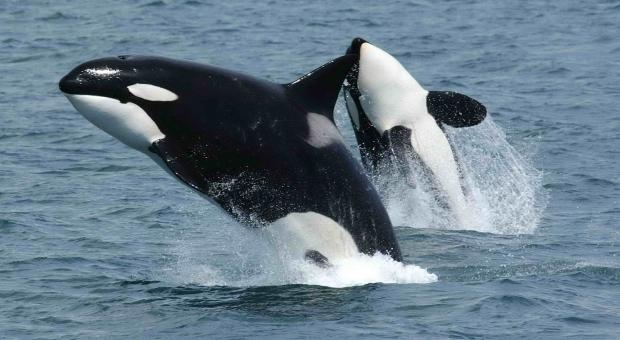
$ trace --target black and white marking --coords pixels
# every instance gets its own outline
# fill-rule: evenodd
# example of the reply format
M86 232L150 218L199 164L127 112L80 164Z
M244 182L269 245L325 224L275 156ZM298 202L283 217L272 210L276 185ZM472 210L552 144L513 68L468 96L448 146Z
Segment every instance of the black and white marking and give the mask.
M333 110L342 82L357 57L345 56L328 63L290 84L278 84L220 68L188 62L155 57L137 56L121 56L90 61L78 66L60 81L60 88L79 112L95 125L129 146L147 154L174 176L212 201L241 222L255 226L271 226L294 255L326 264L326 259L350 256L359 252L371 255L380 252L400 261L401 255L389 218L375 190L362 169L348 151L333 121Z
M346 104L355 132L364 165L369 172L374 175L385 165L398 169L403 175L405 181L412 182L412 174L408 169L408 159L417 156L432 173L441 190L445 193L449 206L461 223L466 224L472 222L461 185L459 173L453 152L447 138L442 129L442 124L458 127L472 126L481 122L486 116L486 108L474 99L458 93L450 92L426 91L396 59L384 51L360 38L355 38L346 53L357 55L358 59L347 76L344 88Z

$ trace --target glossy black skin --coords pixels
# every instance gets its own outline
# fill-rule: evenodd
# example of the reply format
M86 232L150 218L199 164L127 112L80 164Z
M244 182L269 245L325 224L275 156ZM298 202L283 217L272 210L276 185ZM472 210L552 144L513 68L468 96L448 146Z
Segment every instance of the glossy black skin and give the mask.
M171 171L189 186L213 199L226 211L242 223L253 226L265 225L294 212L316 212L331 218L349 231L361 252L371 255L377 252L387 254L399 262L402 258L389 218L373 186L343 143L335 143L318 149L306 142L309 132L307 117L308 112L322 113L333 121L332 112L341 84L353 61L351 57L342 57L316 70L296 83L281 85L224 69L205 65L156 57L127 56L94 60L77 67L61 80L60 88L65 93L103 96L137 104L148 114L166 137L153 143L149 150L161 157ZM170 102L153 102L133 96L126 88L135 83L153 84L170 90L178 95L178 99ZM121 70L121 74L110 79L91 77L84 70L103 66Z
M357 81L359 73L359 61L361 45L367 41L360 38L355 38L347 50L347 54L358 56L356 61L347 75L344 90L347 101L352 102L358 113L359 126L353 129L357 140L363 165L373 177L380 176L384 168L397 169L401 174L407 184L414 186L414 176L409 165L409 158L418 157L411 144L411 130L402 126L396 126L380 134L370 121L365 113L360 101L361 94L357 86ZM448 91L429 91L427 98L427 110L434 118L439 127L443 129L443 123L454 127L466 127L478 124L486 117L486 108L476 100L459 93Z

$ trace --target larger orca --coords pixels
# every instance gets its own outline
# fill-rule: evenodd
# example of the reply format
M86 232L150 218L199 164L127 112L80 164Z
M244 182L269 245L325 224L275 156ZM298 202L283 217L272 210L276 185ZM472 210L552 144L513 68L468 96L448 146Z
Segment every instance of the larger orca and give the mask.
M92 123L132 148L147 154L172 175L207 198L242 223L254 226L268 226L277 231L292 253L319 262L353 255L359 252L370 255L381 252L400 262L402 257L388 216L374 188L345 145L334 123L333 109L343 81L355 60L355 55L339 57L289 84L279 84L221 68L196 63L149 56L123 56L92 60L78 66L60 80L59 87L78 111Z
M462 188L459 171L452 148L442 128L444 124L454 127L466 127L478 124L486 117L486 108L476 100L460 93L445 91L426 91L393 56L360 38L355 38L346 53L357 55L357 59L346 79L344 89L346 105L352 122L364 166L374 176L380 176L384 170L395 171L401 174L401 179L409 183L413 182L412 170L409 165L409 160L415 157L431 172L439 190L460 223L468 226L472 221Z

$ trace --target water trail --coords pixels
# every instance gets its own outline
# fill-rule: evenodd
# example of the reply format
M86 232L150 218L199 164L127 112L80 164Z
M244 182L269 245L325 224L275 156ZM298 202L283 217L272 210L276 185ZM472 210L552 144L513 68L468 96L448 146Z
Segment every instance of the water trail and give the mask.
M410 166L415 174L415 187L407 185L393 169L385 169L375 181L387 207L394 225L401 225L426 228L455 229L463 229L502 234L515 234L532 233L536 228L546 204L546 198L542 185L542 173L533 167L530 159L522 155L509 144L501 128L489 116L484 122L475 127L458 129L446 127L446 133L453 148L462 173L462 182L467 201L467 207L473 217L472 221L465 225L457 222L445 203L445 199L434 183L431 175L417 159L410 159Z

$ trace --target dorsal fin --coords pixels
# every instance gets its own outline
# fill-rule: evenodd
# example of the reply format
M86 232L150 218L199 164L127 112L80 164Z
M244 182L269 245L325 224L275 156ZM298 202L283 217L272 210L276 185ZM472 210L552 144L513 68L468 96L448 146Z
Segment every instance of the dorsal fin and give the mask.
M309 112L317 113L327 117L333 122L333 110L341 87L346 76L357 58L357 55L348 54L333 60L323 65L309 73L288 84L284 85L288 94L296 99Z

